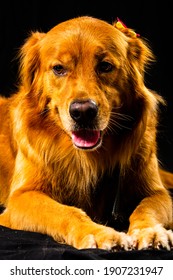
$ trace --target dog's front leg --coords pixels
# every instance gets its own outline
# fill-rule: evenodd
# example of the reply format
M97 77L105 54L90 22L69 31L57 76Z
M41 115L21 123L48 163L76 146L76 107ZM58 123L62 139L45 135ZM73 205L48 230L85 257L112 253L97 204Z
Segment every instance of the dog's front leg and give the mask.
M57 241L65 242L77 248L96 248L96 247L109 250L121 248L127 249L131 246L130 239L125 233L118 232L108 227L94 223L83 211L75 207L67 206L59 203L40 191L27 191L22 188L20 188L13 193L9 199L6 210L4 212L0 217L0 224L10 227L14 229L34 231L50 235Z
M148 188L146 191L146 196L140 203L133 212L130 217L130 224L128 232L129 235L132 236L134 243L134 247L139 249L154 248L158 249L163 248L170 249L173 245L173 232L167 229L172 222L172 200L167 191L163 186L158 184L160 180L157 171L153 172L153 174L149 174L149 170L146 168L144 172L146 174L140 174L141 184L147 188L148 183ZM146 178L149 178L150 182L147 182ZM142 186L141 189L142 192Z

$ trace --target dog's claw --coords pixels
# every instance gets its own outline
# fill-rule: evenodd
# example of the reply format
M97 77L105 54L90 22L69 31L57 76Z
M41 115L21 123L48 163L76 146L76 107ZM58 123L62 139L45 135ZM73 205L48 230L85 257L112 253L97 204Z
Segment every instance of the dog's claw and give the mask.
M152 249L161 250L162 248L168 250L170 250L173 245L173 233L171 230L167 230L160 225L155 225L157 226L153 227L144 228L140 230L134 230L134 232L132 234L133 241L133 245L134 249L143 250L148 250Z

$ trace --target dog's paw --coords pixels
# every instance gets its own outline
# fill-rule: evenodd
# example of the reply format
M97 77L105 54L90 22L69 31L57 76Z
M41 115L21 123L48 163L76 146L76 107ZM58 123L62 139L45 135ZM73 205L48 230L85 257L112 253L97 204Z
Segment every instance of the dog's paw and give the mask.
M132 249L132 238L123 232L119 232L109 227L97 225L97 226L93 228L91 227L90 231L82 232L81 233L80 237L78 237L73 242L75 247L79 249L90 248L97 248L114 251L123 250L128 250Z
M131 232L130 235L132 237L133 241L133 248L136 249L140 250L143 249L161 249L163 248L169 250L173 247L173 231L171 230L166 230L163 226L159 225L155 225L157 226L140 229L136 229Z

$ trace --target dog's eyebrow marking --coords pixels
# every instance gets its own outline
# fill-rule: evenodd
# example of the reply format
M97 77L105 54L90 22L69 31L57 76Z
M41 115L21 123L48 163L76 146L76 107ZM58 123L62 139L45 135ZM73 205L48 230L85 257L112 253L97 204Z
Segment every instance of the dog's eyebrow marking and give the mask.
M96 59L98 63L103 61L107 61L107 62L112 64L113 65L117 68L119 68L120 64L119 57L118 53L116 51L116 55L106 50L104 50L100 49L95 55L95 59Z
M110 56L109 52L105 51L98 51L98 53L97 51L95 55L96 59L100 60L110 57Z
M103 59L107 57L111 57L112 55L121 56L119 48L112 42L111 41L107 43L104 48L99 46L96 52L95 56L100 59Z

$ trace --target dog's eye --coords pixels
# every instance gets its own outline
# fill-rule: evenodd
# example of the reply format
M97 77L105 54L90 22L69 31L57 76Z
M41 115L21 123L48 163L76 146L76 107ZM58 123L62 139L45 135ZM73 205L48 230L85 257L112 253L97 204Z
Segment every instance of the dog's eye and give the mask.
M106 61L103 61L99 63L98 66L98 71L101 73L106 73L111 72L114 68L114 67L111 63Z
M63 76L66 75L67 71L68 70L61 65L59 63L57 66L56 64L53 68L53 71L55 75L59 76Z

